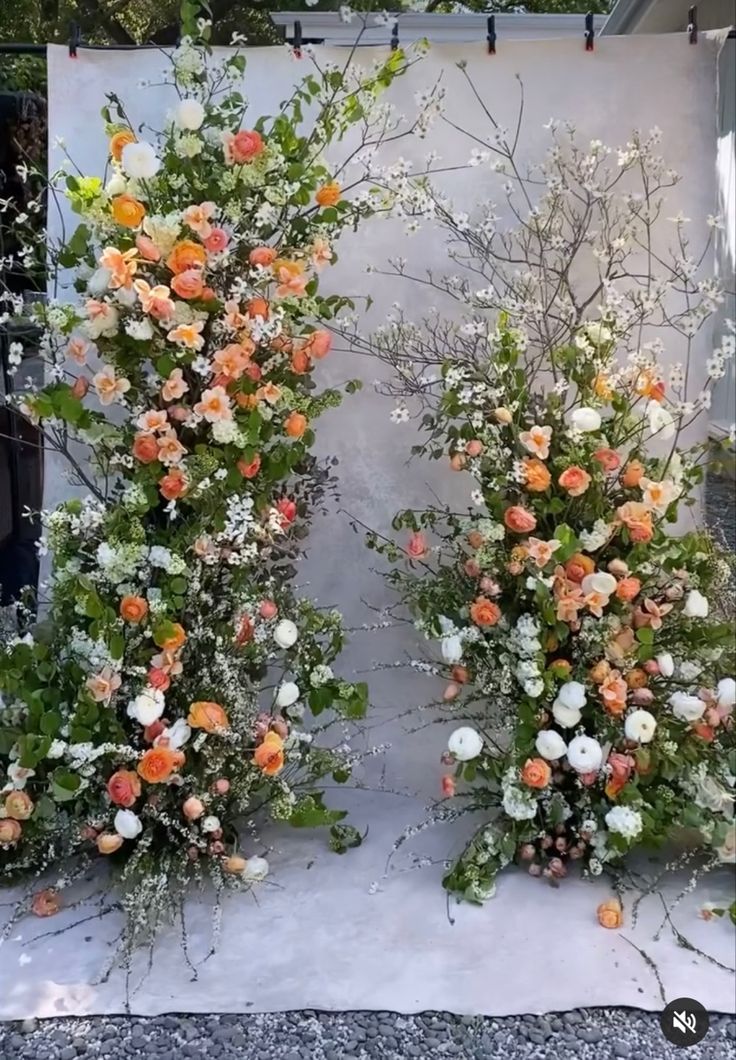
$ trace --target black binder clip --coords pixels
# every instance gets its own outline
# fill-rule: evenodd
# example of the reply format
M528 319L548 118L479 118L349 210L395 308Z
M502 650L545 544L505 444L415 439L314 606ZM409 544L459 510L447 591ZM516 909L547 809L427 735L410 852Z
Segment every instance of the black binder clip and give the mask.
M394 21L390 43L390 47L391 51L397 50L399 46L399 26L398 19Z
M689 8L688 15L688 35L690 44L696 44L698 40L697 9L697 5L694 5Z
M588 12L585 17L585 51L594 51L594 39L595 35L594 24L594 17L592 12Z
M488 53L492 55L496 55L496 44L497 36L495 28L495 15L490 15L487 20L487 35Z
M302 56L302 29L301 22L297 20L294 24L293 47L293 51L295 58L300 59Z
M69 51L69 58L77 58L77 49L81 42L81 34L79 25L75 22L70 22Z

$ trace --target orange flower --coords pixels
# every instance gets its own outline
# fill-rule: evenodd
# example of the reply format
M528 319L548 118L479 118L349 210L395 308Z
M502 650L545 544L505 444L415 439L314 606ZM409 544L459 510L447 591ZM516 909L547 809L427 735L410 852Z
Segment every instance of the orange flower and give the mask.
M186 634L183 627L178 623L171 623L164 626L160 632L154 633L154 643L165 652L169 653L176 652L186 642Z
M291 365L292 371L296 374L306 374L311 369L311 362L309 354L303 349L298 349L293 352L292 356Z
M505 511L504 516L504 524L511 531L519 533L527 533L532 531L536 528L537 522L535 516L531 512L520 506L512 506Z
M613 391L609 379L605 373L599 373L593 383L593 388L596 395L605 401L609 400L613 395Z
M186 493L188 486L188 482L186 476L182 470L175 467L159 480L159 488L162 495L165 499L170 501L178 499Z
M250 352L239 343L231 343L221 349L216 351L213 357L213 361L219 372L227 376L232 380L237 380L242 376L248 365Z
M174 314L174 304L170 296L170 289L165 285L156 285L152 287L145 281L140 279L133 282L133 286L138 295L144 312L161 321L167 320Z
M637 488L644 473L645 469L641 462L637 460L633 460L627 464L621 477L622 483L625 488Z
M606 711L613 716L621 716L626 709L627 685L620 672L614 669L610 671L600 685L599 690Z
M261 465L261 457L257 453L249 463L243 458L239 459L236 466L241 475L246 479L251 479L255 477L260 469Z
M107 789L109 797L114 804L128 808L132 806L141 793L140 781L136 772L125 770L119 770L111 775L107 783Z
M284 429L287 436L294 438L301 438L304 434L308 425L308 419L302 414L293 410L287 418L284 424Z
M120 225L125 227L136 228L142 221L146 213L144 205L132 196L125 194L116 197L112 200L111 209L114 220Z
M204 247L190 240L181 240L174 245L165 263L170 271L177 275L192 269L200 269L205 265L207 257Z
M191 323L178 325L168 332L167 337L169 341L177 344L189 349L197 351L201 350L205 342L202 332L204 328L204 324L202 320L198 320Z
M541 460L534 458L528 458L523 461L525 484L528 490L532 492L543 492L548 488L551 482L551 475L545 464Z
M140 432L135 435L132 451L135 458L145 465L154 461L158 458L158 446L156 438L152 433Z
M171 287L173 291L183 299L188 300L196 299L201 297L204 287L202 279L202 274L200 268L190 268L175 275L171 282Z
M20 823L12 817L0 818L0 844L5 845L11 845L17 843L22 834L22 827Z
M611 799L615 799L620 792L624 788L630 777L635 764L633 757L617 752L611 752L606 763L611 769L610 778L605 789L606 796Z
M135 247L122 253L117 247L107 247L100 256L100 265L110 272L109 288L114 289L122 288L129 289L132 285L133 277L137 269L137 264L135 260L136 252Z
M628 529L632 542L637 543L647 543L652 539L653 531L651 511L641 502L628 501L617 509L617 515L619 519Z
M472 604L470 608L470 615L473 622L479 626L493 626L497 624L501 617L501 611L497 604L485 597L479 596Z
M180 463L187 452L186 448L179 440L174 430L170 430L159 436L158 441L158 458L167 467Z
M232 408L225 388L221 386L215 386L203 391L200 402L194 405L194 411L205 418L210 423L232 419Z
M121 159L124 147L131 143L136 143L136 137L132 130L127 128L119 130L112 135L109 142L109 153L112 158L119 162Z
M519 438L522 445L530 452L544 461L549 455L549 450L552 433L552 428L548 426L543 426L534 425L530 430L521 432ZM503 420L502 422L511 422L509 421ZM497 414L501 410L496 410Z
M640 668L634 668L627 673L626 678L626 684L629 689L637 689L645 687L648 682L648 677L645 671Z
M304 295L308 278L304 273L304 267L302 263L293 261L279 261L274 264L274 268L279 284L275 291L277 298L300 297Z
M278 774L284 766L283 740L275 731L268 731L265 736L262 743L255 750L253 761L266 775L271 776Z
M571 466L564 471L558 478L558 484L571 496L576 497L582 495L589 487L591 480L590 475L584 470L577 466Z
M636 393L640 396L659 402L661 402L664 396L665 386L663 381L657 378L654 370L650 368L646 368L640 372L635 382L634 388Z
M330 333L323 329L317 329L307 337L305 348L311 357L317 359L321 359L325 357L331 349L332 341L332 337Z
M246 308L248 315L251 319L259 316L265 320L269 318L269 306L267 301L261 297L256 297L249 301Z
M135 623L139 623L144 619L148 612L148 605L145 599L139 596L131 595L125 595L121 601L119 609L120 614L124 621Z
M255 266L268 267L276 260L277 252L274 248L267 246L261 246L251 250L249 254L249 263Z
M607 929L617 929L623 925L623 912L621 904L619 900L615 898L611 898L600 904L597 909L597 918L600 925Z
M324 185L317 190L315 197L316 202L321 206L334 206L340 201L341 195L341 189L339 184L333 181Z
M153 784L164 783L169 779L176 769L182 765L184 760L184 753L163 746L157 746L145 751L137 767L138 774L147 782Z
M595 564L591 557L580 553L576 553L565 563L565 572L568 579L573 582L578 583L582 582L585 577L593 573L595 569Z
M228 716L224 709L217 703L208 701L197 701L190 705L187 721L191 727L202 729L207 732L229 729L229 721Z
M635 577L626 577L619 581L615 591L615 594L618 599L625 602L630 602L637 596L641 589L641 583L639 579Z
M532 788L538 789L542 789L548 786L551 778L551 769L548 763L542 758L533 758L526 761L521 773L521 779L523 783Z
M227 133L224 138L224 149L225 159L228 164L243 164L251 161L264 151L265 145L260 134L254 130L240 130L235 134Z
M96 840L97 849L100 854L107 855L111 854L119 850L123 843L123 837L117 834L105 833L99 835Z
M257 393L258 400L264 400L269 404L274 405L280 400L281 394L281 388L270 382L264 386L260 387Z
M601 466L605 472L612 472L616 470L620 467L621 461L619 456L614 450L607 448L602 448L593 453L593 457Z

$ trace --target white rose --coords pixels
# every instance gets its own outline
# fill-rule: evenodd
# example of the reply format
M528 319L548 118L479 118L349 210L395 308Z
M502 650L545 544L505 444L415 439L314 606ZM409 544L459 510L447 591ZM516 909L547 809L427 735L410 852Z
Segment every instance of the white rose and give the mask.
M459 662L462 658L463 650L462 639L457 633L443 638L441 642L441 653L444 661L449 664L454 664Z
M675 436L675 422L669 411L662 407L658 401L654 400L650 400L647 406L646 412L649 422L649 426L651 433L656 435L664 440L668 440Z
M686 598L683 610L683 614L688 617L707 617L709 613L709 604L707 598L700 592L694 589L689 592Z
M718 706L722 708L728 708L736 705L736 681L732 678L723 678L718 683L716 691Z
M641 709L633 711L626 719L624 728L627 739L643 744L648 743L653 739L657 724L655 717L648 711Z
M186 98L181 100L176 109L175 117L175 121L179 128L190 130L196 130L200 128L203 123L205 116L205 111L204 107L198 100L190 98Z
M600 428L602 422L600 414L594 409L589 407L582 407L572 411L569 418L570 425L574 429L584 433L596 431Z
M127 186L124 176L120 172L115 172L106 185L104 190L109 197L115 197L125 193Z
M557 699L554 702L552 710L555 721L563 728L573 728L580 723L582 716L581 711L576 708L567 707Z
M635 838L642 831L642 820L640 814L629 807L621 806L615 806L606 814L605 819L607 825L610 831L616 833L620 834L629 839Z
M681 691L676 691L670 696L669 700L674 716L682 721L689 722L697 721L703 715L705 708L705 702L698 697Z
M298 686L293 682L283 682L278 691L275 702L276 706L282 708L289 707L300 698L300 692Z
M549 761L554 761L563 758L567 751L567 746L561 735L554 730L541 730L536 737L535 745L537 752L545 759Z
M123 149L121 159L122 168L128 176L137 179L149 179L155 176L160 167L160 161L152 145L143 141L126 144Z
M267 860L262 857L253 857L248 859L242 876L247 880L252 881L261 881L266 878L269 872L269 865Z
M220 829L221 825L220 819L214 815L207 815L202 822L202 831L209 833L215 832Z
M575 709L580 710L585 706L587 701L586 697L585 686L581 683L577 681L569 681L562 685L557 694L557 701L564 706Z
M601 768L603 754L601 746L596 739L584 735L580 735L571 740L567 750L568 762L575 771L581 773L595 773Z
M583 592L586 596L594 592L604 596L608 597L615 591L617 584L616 578L612 575L606 572L597 572L586 576L582 580L581 587Z
M114 820L114 828L119 835L126 839L134 839L141 833L143 826L139 818L132 810L126 809L121 809L116 814Z
M162 716L164 710L165 702L163 693L159 690L149 687L141 692L134 700L129 703L127 710L129 716L144 726L148 726Z
M664 653L655 657L661 675L666 678L671 678L674 673L674 661L672 655L668 653Z
M468 726L464 726L455 730L450 736L448 742L448 749L458 761L468 761L479 756L483 748L483 739L476 730Z
M276 625L273 635L275 641L282 649L287 649L293 646L298 639L298 630L295 624L291 620L283 619Z

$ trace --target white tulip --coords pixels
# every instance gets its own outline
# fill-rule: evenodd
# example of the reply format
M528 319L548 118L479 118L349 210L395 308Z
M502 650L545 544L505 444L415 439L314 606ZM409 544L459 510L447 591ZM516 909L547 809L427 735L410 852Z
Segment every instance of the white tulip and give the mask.
M557 696L557 701L566 707L580 710L585 706L587 701L585 687L582 683L573 680L567 682L560 687Z
M649 426L651 433L666 441L674 437L676 429L674 419L667 409L663 408L661 404L655 400L650 400L647 406L646 412L649 422Z
M179 128L189 130L196 130L200 128L203 123L205 116L205 108L198 100L190 98L186 98L181 100L176 109L175 118L175 122Z
M696 721L701 718L705 710L705 702L698 697L681 691L677 691L670 696L669 700L674 716L679 719L686 722L691 722Z
M126 809L121 809L116 814L114 818L114 828L119 835L126 839L134 839L141 833L143 826L139 817L132 810Z
M535 745L536 749L540 756L549 761L553 761L558 760L564 757L567 751L567 746L561 735L554 730L541 730L536 737Z
M572 739L568 745L567 756L569 764L578 773L595 773L601 768L603 754L600 743L594 738L585 735L581 735Z
M609 598L615 591L617 584L616 578L610 573L600 571L588 575L583 578L581 585L582 591L586 596L592 593L596 593Z
M624 728L625 734L627 739L643 744L651 742L654 736L657 724L655 717L648 711L641 709L637 709L626 718Z
M442 638L441 644L441 653L444 661L449 664L453 664L457 663L461 660L463 652L463 646L461 637L457 634Z
M579 709L566 706L560 702L558 697L553 704L553 715L556 722L563 728L573 728L578 725L581 720L582 715Z
M128 705L127 712L129 716L144 726L148 726L162 716L165 705L164 694L159 690L148 686Z
M664 653L656 656L656 660L661 676L666 678L670 678L673 676L675 667L674 664L674 659L670 653Z
M297 685L293 682L283 682L277 693L275 703L277 707L284 708L288 707L295 703L300 697L300 691Z
M590 407L582 407L572 411L569 418L570 425L576 430L585 433L597 431L601 426L602 421L599 413L594 409Z
M469 761L479 756L483 748L483 739L476 730L468 726L464 726L455 730L450 736L448 742L448 749L458 761Z
M723 678L718 682L717 689L717 698L718 706L722 708L728 708L736 705L736 681L732 678Z
M686 598L683 613L685 616L694 618L707 617L709 613L709 603L706 597L699 591L695 589L689 592Z
M273 635L275 641L282 649L287 649L293 646L298 639L298 630L295 624L291 620L283 619L276 625Z
M155 176L159 169L161 164L152 145L143 141L126 144L122 151L121 162L124 172L130 177L137 179L149 179Z
M269 866L268 861L264 858L258 856L247 859L246 866L242 876L247 880L252 881L261 881L266 878L269 872Z

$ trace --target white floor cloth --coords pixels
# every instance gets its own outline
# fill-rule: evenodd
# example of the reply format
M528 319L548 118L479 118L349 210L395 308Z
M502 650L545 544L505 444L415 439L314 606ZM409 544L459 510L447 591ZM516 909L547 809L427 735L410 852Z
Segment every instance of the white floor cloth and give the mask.
M659 895L645 898L634 925L630 897L622 931L606 931L596 924L595 906L610 893L609 885L569 879L556 891L514 869L501 876L497 896L482 908L448 905L440 884L441 860L462 848L462 827L430 829L415 837L387 864L392 845L405 827L423 821L425 806L437 796L446 728L405 712L437 694L438 682L402 665L371 672L375 664L405 663L424 651L409 626L355 634L341 664L346 675L362 672L370 681L373 705L363 738L365 745L391 744L382 755L369 759L359 777L369 790L329 792L332 804L350 806L352 823L369 834L363 847L340 857L329 853L322 834L275 828L263 832L274 874L256 896L227 899L218 951L205 961L212 940L207 899L193 899L188 916L189 957L197 972L184 959L178 930L161 937L150 972L141 954L130 980L128 1001L134 1013L370 1009L410 1012L433 1009L497 1015L611 1004L656 1009L677 996L694 996L712 1010L732 1011L734 995L733 968L733 928L727 921L703 922L695 913L704 900L726 902L733 889L733 875L724 867L676 906L672 921L686 939L711 960L679 945L669 923L655 939L665 912ZM483 44L435 49L430 64L397 87L398 98L408 100L416 89L432 83L443 67L451 100L459 75L453 63L466 57L502 112L515 113L514 73L522 73L527 91L526 156L539 155L549 116L574 119L584 136L615 144L626 140L633 124L664 129L663 154L686 176L670 207L700 219L713 209L715 155L714 44L706 40L691 48L680 37L604 39L590 56L579 42L507 43L490 59ZM119 1012L127 1005L123 973L95 985L120 925L115 912L57 935L58 930L96 911L80 907L48 920L23 920L0 951L0 1019ZM405 463L414 429L389 424L390 405L367 388L320 424L319 449L340 456L342 508L383 532L397 507L427 504L428 486L448 494L448 475L434 466ZM96 117L106 89L130 98L136 122L155 95L135 90L137 79L155 75L162 62L155 53L81 53L73 63L62 48L51 48L49 68L50 136L62 135L83 170L100 161L104 147ZM389 599L359 535L351 533L346 516L337 512L313 528L310 557L300 575L306 592L342 609L350 627L375 619L362 600L380 608ZM394 299L415 297L408 289L364 275L365 262L381 263L397 247L397 230L376 225L341 247L336 289L377 294L379 320ZM255 112L271 109L302 69L277 49L249 52L248 88ZM355 355L335 353L319 369L331 384L359 375L370 384L378 367ZM428 231L399 245L410 261L441 263L441 240ZM462 191L470 205L492 175L474 170ZM49 503L63 495L63 481L50 470ZM688 881L680 876L666 885L670 900ZM410 148L417 158L437 146L430 139ZM452 476L456 499L466 499L467 484ZM449 142L439 150L448 159L456 148Z

